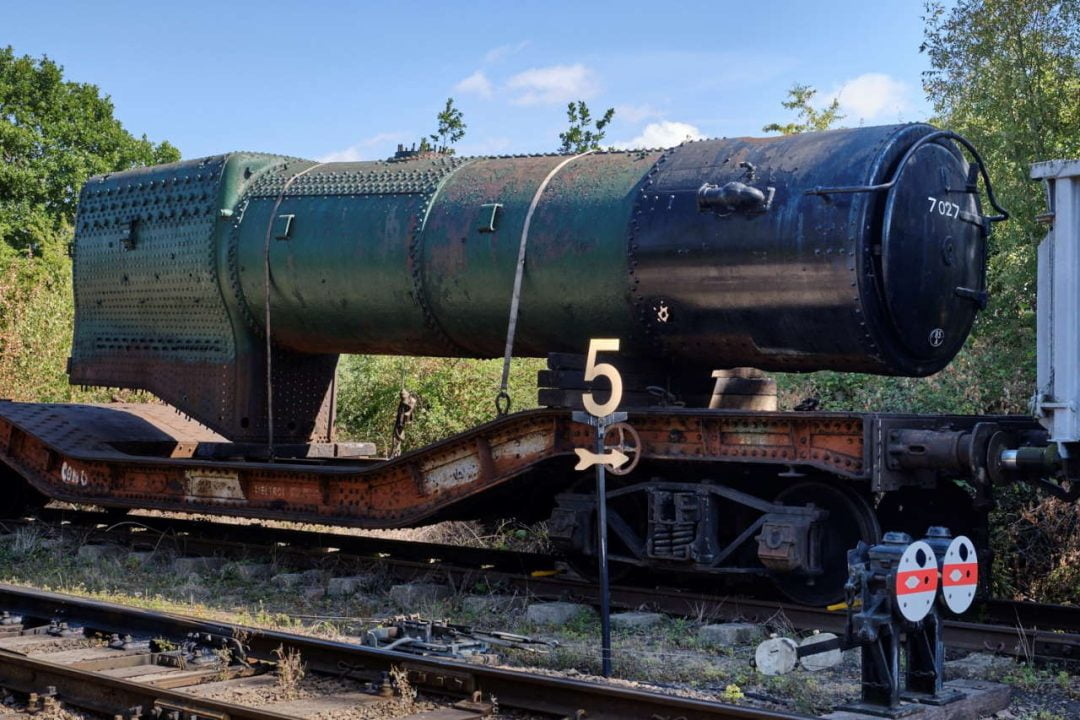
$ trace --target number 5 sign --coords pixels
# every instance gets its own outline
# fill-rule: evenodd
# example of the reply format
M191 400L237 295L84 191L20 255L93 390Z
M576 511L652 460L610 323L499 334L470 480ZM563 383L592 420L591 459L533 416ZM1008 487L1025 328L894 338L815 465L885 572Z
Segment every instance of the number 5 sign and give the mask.
M615 367L608 363L597 363L597 354L601 352L618 352L620 347L620 340L616 338L590 339L584 376L585 382L591 382L600 377L606 377L612 387L609 399L602 404L595 401L592 391L583 393L582 400L585 410L595 417L605 417L615 412L622 400L623 386L621 375Z
M615 338L590 339L584 374L585 383L590 383L602 377L610 384L610 395L606 402L598 403L590 390L582 393L582 404L586 412L576 411L572 413L572 421L589 425L596 430L593 448L574 448L578 459L576 471L594 467L596 472L597 541L601 594L602 675L610 677L612 670L612 660L607 548L607 497L605 471L610 467L611 471L620 474L628 473L636 466L640 450L640 440L633 428L624 422L628 414L617 411L623 397L623 380L617 369L609 363L597 363L597 355L602 352L618 352L621 342ZM605 441L610 430L618 430L619 447L608 446ZM623 449L632 449L635 455L632 461ZM629 434L632 438L628 447L626 438Z

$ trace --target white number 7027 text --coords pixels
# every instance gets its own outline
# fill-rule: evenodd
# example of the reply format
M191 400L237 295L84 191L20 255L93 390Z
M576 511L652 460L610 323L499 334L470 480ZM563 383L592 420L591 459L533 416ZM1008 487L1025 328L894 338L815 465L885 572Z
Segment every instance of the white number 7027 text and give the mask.
M928 196L930 203L928 212L932 213L936 210L938 214L948 217L955 218L959 218L960 212L960 207L958 204Z

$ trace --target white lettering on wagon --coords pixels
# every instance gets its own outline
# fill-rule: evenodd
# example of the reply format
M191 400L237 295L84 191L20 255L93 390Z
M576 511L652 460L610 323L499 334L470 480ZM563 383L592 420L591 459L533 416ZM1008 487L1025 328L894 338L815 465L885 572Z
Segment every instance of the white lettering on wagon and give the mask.
M422 477L422 492L426 495L475 482L479 478L481 470L479 460L472 448L465 448L457 451L450 457L438 457L422 464L420 470Z
M75 486L86 487L90 484L88 475L84 470L72 467L66 461L62 464L60 473L61 481L65 484Z
M554 434L547 427L523 436L510 438L504 442L492 442L492 458L497 464L506 461L518 465L512 461L519 461L523 464L543 459L554 444Z
M189 501L210 501L228 503L243 501L247 501L237 471L224 471L199 469L185 471L185 499Z

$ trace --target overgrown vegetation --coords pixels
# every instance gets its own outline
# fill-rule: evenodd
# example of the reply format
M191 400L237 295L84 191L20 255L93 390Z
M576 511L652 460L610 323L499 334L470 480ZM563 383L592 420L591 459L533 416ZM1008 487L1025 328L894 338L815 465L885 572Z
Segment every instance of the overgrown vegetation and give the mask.
M462 111L455 106L453 98L448 98L443 110L437 114L437 130L427 137L421 139L419 150L421 153L431 151L447 155L454 155L457 151L451 146L465 137L467 126L464 122Z
M303 661L299 650L291 646L287 648L283 645L279 645L273 652L277 664L276 675L278 688L283 694L286 699L294 700L299 697L301 684L306 674L307 666Z
M53 401L95 399L108 400L113 394L106 390L84 391L68 386L64 368L70 351L72 314L71 268L66 249L71 239L78 193L90 175L179 160L179 152L171 145L133 136L113 117L113 104L95 85L64 81L62 68L46 57L17 56L11 47L0 48L0 202L0 398Z
M339 394L337 428L340 437L373 441L383 450L388 446L402 387L406 388L419 397L419 403L412 422L406 431L403 450L413 449L493 419L496 415L495 400L499 385L502 360L481 361L462 359L373 356L347 356L342 358L339 370ZM512 361L509 389L513 411L536 407L536 373L543 365L541 360L517 359Z
M580 100L576 103L572 102L568 104L567 111L568 127L566 131L559 134L561 144L558 152L567 153L581 153L592 150L599 150L602 142L606 135L606 128L613 119L615 114L614 108L608 108L601 117L594 120L585 101Z
M0 49L0 181L0 262L17 255L42 258L54 266L63 266L66 245L69 240L79 191L90 175L179 160L179 152L168 143L152 144L145 136L136 139L113 116L113 103L94 85L63 80L62 68L47 57L16 56L11 46Z
M784 108L796 111L797 120L785 123L770 123L762 128L763 132L777 132L784 135L788 135L806 132L827 130L835 126L844 116L839 109L839 99L834 97L824 108L818 108L813 103L818 91L811 86L795 83L788 92L789 99L781 103Z

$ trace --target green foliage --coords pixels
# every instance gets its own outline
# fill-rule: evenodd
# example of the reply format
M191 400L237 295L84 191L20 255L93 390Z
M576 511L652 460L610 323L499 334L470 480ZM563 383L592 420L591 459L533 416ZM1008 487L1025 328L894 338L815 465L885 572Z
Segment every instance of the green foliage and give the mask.
M179 152L167 143L154 144L145 138L133 138L113 116L113 103L94 85L64 81L61 67L46 57L37 60L28 56L17 57L10 46L0 50L0 181L0 261L15 254L45 258L57 266L70 235L79 190L91 175L178 160Z
M502 360L474 360L447 358L419 358L376 356L345 356L339 365L337 431L344 438L376 442L380 451L385 451L389 444L401 387L405 387L420 398L412 423L406 431L404 450L414 449L495 418L495 399L501 374ZM513 411L536 407L536 375L544 361L532 359L515 359L512 363L509 392L513 400Z
M614 108L609 108L600 119L596 120L595 124L591 129L592 116L586 103L582 100L575 103L568 103L567 114L569 126L567 130L559 134L561 142L559 151L563 153L582 153L587 151L600 149L600 144L606 134L605 129L613 119L615 112Z
M1045 204L1041 187L1027 178L1031 162L1080 154L1080 0L1037 0L1023 5L1005 0L962 0L948 10L939 2L928 2L923 50L932 66L924 75L924 88L938 115L936 123L967 136L983 154L999 200L1012 214L1010 221L996 225L991 239L988 271L989 307L979 316L967 345L946 370L928 379L901 379L831 373L781 377L777 379L790 404L813 395L828 409L974 413L1026 412L1035 383L1035 330L1036 248L1044 233L1034 220ZM809 103L797 85L786 108ZM785 131L775 124L765 129Z
M796 111L798 120L786 123L771 123L763 127L763 132L778 132L784 135L798 134L804 132L828 130L834 126L846 116L839 112L839 102L836 97L823 109L814 108L813 101L818 91L811 86L795 83L788 92L789 99L781 103L784 108Z
M456 152L450 146L464 138L467 126L463 121L463 113L454 106L453 98L448 98L444 108L437 116L438 126L437 131L429 136L435 147L425 148L426 138L421 143L422 149L434 149L443 154L452 155Z
M17 57L11 47L0 48L0 211L0 396L14 399L44 401L105 400L112 396L107 390L82 391L68 385L65 369L70 350L73 311L70 261L64 252L71 237L78 193L89 176L144 165L178 160L179 152L167 143L153 144L144 137L135 139L113 116L113 104L94 85L64 81L61 67L47 58Z
M972 383L983 386L1021 370L1024 385L1034 389L1034 356L1024 344L1034 337L1036 279L1036 248L1044 233L1034 218L1045 209L1042 188L1028 178L1031 162L1080 155L1080 11L1080 0L1033 0L1021 4L1005 0L961 0L947 11L942 2L933 0L926 5L925 41L920 49L927 54L932 68L924 74L924 88L943 124L967 136L983 154L1001 204L1011 212L1011 220L994 228L989 266L990 305L976 328L976 337L984 339L980 370Z
M107 389L97 388L84 390L67 384L66 363L71 348L73 313L70 262L65 256L54 264L47 264L36 258L10 257L0 263L0 397L23 401L62 402L79 401L107 401L115 395L126 400L133 396L128 392L114 393Z
M992 346L994 338L985 333L976 332L952 362L941 372L927 378L898 378L827 371L804 374L776 374L781 409L789 409L807 398L816 398L823 410L912 413L996 414L1024 412L1034 383L1027 370L1034 364L1036 342L1034 327L1013 328L1016 346L1010 349L1011 363L993 363L992 358L998 349ZM976 328L989 321L983 318L976 322Z

